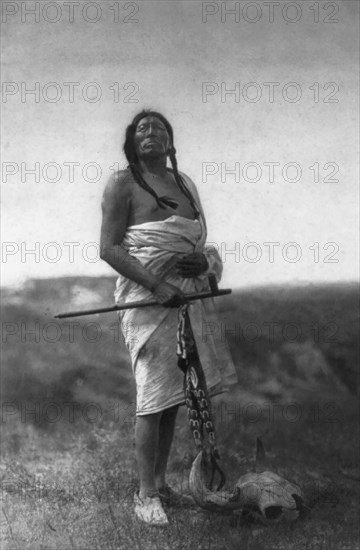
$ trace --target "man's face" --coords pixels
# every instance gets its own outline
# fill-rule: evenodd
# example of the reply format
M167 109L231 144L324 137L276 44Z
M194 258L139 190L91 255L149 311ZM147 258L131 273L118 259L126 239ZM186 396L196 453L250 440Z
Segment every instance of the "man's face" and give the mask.
M140 120L137 125L134 137L134 140L136 151L138 158L154 158L165 155L167 154L170 144L170 138L165 126L161 121L161 120L153 116L147 116Z

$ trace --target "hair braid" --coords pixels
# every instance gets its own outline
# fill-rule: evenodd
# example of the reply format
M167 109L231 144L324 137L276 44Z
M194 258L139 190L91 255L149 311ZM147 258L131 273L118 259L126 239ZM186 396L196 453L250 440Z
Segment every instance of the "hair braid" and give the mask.
M159 197L155 191L147 183L134 163L129 164L129 168L135 180L143 189L151 194L155 199L158 205L163 209L164 209L168 206L174 209L178 208L178 203L173 199L169 198L171 197L163 196Z
M176 155L176 148L172 145L169 151L169 156L173 169L175 180L179 188L188 199L197 216L199 215L199 210L192 195L190 191L184 182L183 178L180 175L178 171Z

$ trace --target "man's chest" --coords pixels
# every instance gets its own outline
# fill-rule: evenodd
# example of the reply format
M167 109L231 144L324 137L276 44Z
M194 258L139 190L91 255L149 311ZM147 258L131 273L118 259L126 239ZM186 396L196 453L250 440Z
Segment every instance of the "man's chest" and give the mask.
M146 182L159 198L163 197L167 197L175 201L178 205L176 209L170 207L165 205L165 208L161 208L156 199L156 197L135 182L132 191L130 214L129 225L134 225L151 221L158 221L163 220L173 215L180 216L191 219L195 219L195 212L188 198L177 186L175 182L154 181L150 183Z

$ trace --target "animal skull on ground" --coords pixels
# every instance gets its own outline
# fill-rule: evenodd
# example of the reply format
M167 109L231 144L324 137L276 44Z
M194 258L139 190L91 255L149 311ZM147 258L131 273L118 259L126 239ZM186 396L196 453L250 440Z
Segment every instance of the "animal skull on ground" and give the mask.
M190 473L189 486L195 501L202 508L213 511L226 511L242 510L249 513L256 519L267 525L277 523L283 520L292 521L298 518L304 506L304 498L300 487L289 482L280 476L270 471L265 471L261 473L248 473L240 477L232 491L226 491L222 490L212 491L207 487L206 478L206 473L209 462L204 451L201 451L194 460Z

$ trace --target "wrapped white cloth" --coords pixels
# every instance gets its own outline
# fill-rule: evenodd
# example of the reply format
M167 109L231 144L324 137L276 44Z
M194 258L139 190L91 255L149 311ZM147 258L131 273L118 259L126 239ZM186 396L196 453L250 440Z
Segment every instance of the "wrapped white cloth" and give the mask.
M125 310L119 313L122 330L131 358L136 384L137 396L137 415L151 414L184 403L183 384L183 374L177 365L177 339L178 309L160 306ZM197 220L191 220L174 214L165 220L145 223L128 227L122 245L131 256L135 257L154 275L179 288L185 293L201 292L209 289L208 274L215 274L217 281L221 279L222 267L221 259L213 247L205 247L206 237L206 227L202 216ZM215 334L221 334L220 330L211 330L219 321L214 310L213 298L191 302L189 309L189 316L201 363L205 376L210 395L226 391L229 386L237 382L236 372L226 342L215 338ZM184 279L175 272L175 263L180 256L200 251L206 255L209 265L207 272L196 278ZM153 300L152 293L142 286L120 275L118 279L115 293L116 303Z

